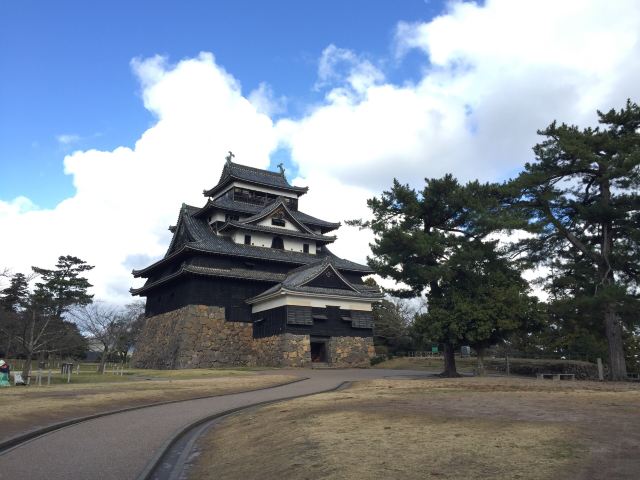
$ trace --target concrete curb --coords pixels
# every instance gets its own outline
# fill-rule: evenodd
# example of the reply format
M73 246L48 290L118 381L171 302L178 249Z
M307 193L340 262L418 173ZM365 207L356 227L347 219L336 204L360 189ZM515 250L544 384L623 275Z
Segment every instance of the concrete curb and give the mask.
M155 456L151 460L137 478L137 480L150 480L153 474L165 455L178 440L190 431L205 423L238 413L242 411L254 409L263 406L290 400L300 398L341 390L348 387L353 382L345 381L335 387L328 389L306 394L296 395L275 400L269 400L231 409L202 418L182 428L166 441Z
M307 380L311 377L300 377L300 378L267 387L228 393L201 396L192 398L166 401L153 403L118 409L82 417L77 417L72 419L57 423L16 436L0 442L0 456L34 439L52 432L87 421L111 415L152 407L195 400L233 395L243 393L248 393L280 387Z

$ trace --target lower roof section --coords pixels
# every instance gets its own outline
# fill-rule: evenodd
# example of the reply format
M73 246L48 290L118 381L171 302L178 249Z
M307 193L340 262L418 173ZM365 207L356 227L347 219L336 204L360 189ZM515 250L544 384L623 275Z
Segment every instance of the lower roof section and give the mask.
M224 268L206 267L194 265L183 265L180 269L153 282L148 282L142 287L135 289L130 289L131 295L144 295L149 291L161 285L169 282L187 274L191 274L208 277L218 277L257 281L270 283L283 280L287 275L276 273L257 270L238 268Z

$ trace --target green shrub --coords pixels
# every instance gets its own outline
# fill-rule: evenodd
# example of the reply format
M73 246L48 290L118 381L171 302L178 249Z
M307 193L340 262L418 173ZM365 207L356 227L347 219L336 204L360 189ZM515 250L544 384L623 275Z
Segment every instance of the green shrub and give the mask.
M385 355L376 355L370 359L370 363L372 367L373 366L383 362L387 360L387 356Z

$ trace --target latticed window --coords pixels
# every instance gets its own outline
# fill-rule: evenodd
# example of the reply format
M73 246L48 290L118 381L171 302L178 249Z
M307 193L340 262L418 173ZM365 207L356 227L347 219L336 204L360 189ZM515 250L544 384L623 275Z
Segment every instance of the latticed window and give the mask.
M294 306L287 306L287 324L302 325L313 325L313 321L312 312L310 307Z
M350 312L351 314L352 328L364 328L369 329L373 328L373 316L371 312L354 310Z

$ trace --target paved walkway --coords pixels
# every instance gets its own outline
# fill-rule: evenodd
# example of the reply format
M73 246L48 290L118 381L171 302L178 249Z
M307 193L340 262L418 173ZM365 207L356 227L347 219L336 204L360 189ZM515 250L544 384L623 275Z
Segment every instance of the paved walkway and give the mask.
M197 420L220 412L261 402L314 393L335 388L343 382L387 377L424 375L425 372L390 370L362 369L328 370L279 370L272 373L289 374L311 378L297 383L255 391L197 400L191 400L116 414L84 422L49 433L19 446L0 455L0 479L61 480L98 478L102 480L119 480L136 479L172 435Z

